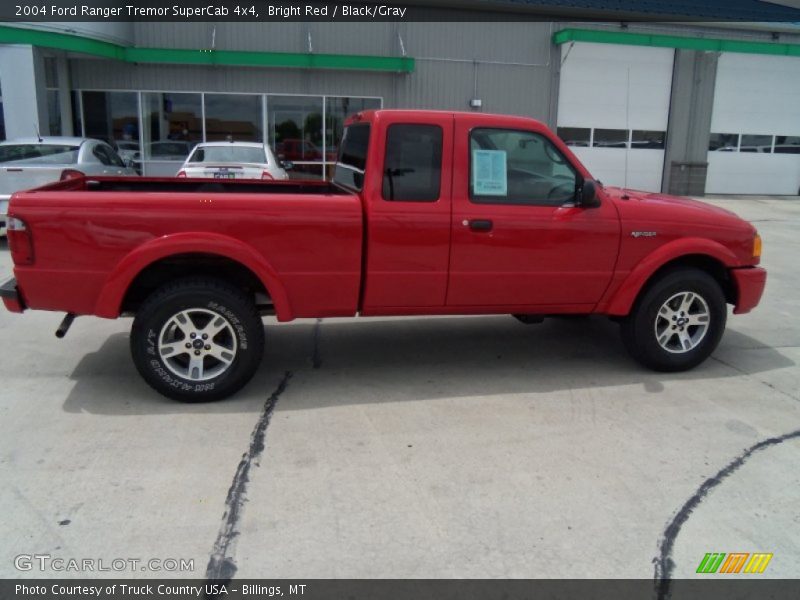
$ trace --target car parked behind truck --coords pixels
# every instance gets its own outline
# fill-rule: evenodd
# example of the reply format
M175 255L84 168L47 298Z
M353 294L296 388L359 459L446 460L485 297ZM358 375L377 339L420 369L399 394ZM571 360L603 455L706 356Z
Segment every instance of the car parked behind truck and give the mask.
M9 311L48 310L68 313L57 334L64 335L74 315L134 316L130 340L133 359L144 380L161 393L180 400L211 400L232 395L252 377L262 358L265 339L261 315L274 314L279 322L321 317L512 314L527 322L548 315L607 315L620 321L623 341L633 357L650 368L669 372L694 368L711 354L724 332L729 303L739 315L758 305L767 275L759 265L762 243L754 227L730 212L693 200L601 186L548 127L532 119L475 113L382 110L359 113L347 121L332 181L269 181L84 177L13 195L9 211L9 238L15 277L0 288Z
M0 235L5 234L8 200L13 192L38 187L44 184L68 178L86 175L135 175L134 171L128 167L111 147L103 141L85 138L48 136L39 138L23 138L0 142Z

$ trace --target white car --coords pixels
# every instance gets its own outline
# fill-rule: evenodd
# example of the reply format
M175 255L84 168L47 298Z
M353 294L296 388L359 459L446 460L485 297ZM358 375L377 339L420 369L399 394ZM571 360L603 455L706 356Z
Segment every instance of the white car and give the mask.
M191 153L177 173L177 177L234 179L288 180L286 169L291 169L291 163L277 161L270 147L264 144L245 142L210 142L198 144Z
M39 138L20 138L0 143L0 235L5 235L8 201L14 192L33 188L63 179L88 175L136 175L135 171L127 166L110 145L102 141L88 138L47 136Z

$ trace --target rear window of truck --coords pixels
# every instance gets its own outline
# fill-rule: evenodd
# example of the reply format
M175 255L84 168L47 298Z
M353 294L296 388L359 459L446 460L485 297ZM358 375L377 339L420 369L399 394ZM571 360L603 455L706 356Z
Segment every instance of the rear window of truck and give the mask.
M345 129L334 173L333 181L348 188L361 191L364 181L364 175L369 143L370 125L365 123L349 126Z

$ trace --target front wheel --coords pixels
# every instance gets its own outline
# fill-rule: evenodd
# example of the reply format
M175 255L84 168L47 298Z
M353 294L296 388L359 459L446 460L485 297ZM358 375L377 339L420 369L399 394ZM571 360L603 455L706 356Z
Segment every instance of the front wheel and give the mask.
M181 280L166 285L151 294L137 312L131 334L131 349L134 362L139 372L148 384L163 395L178 400L192 402L222 399L236 392L252 378L262 358L264 342L263 324L253 301L238 289L222 281L202 278Z
M727 308L724 294L716 280L705 272L697 269L678 269L665 274L653 283L636 303L630 315L621 322L622 339L629 353L643 365L658 371L681 371L693 368L708 358L717 346L724 331L727 317Z

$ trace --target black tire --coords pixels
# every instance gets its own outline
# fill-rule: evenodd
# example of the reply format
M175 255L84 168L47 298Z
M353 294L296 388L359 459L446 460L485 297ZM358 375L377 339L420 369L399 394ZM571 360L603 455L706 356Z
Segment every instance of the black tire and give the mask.
M705 360L717 347L725 328L727 317L727 307L724 293L716 280L703 270L690 268L681 268L666 272L651 283L637 300L630 314L620 322L623 342L631 356L645 366L658 371L675 372L693 368ZM695 294L700 300L694 299L688 316L702 314L705 305L707 317L696 317L692 320L706 318L706 330L701 330L702 325L687 325L679 309L682 301L693 298L679 295L687 293ZM671 304L664 306L672 299Z
M137 369L146 382L158 392L172 399L187 402L213 401L228 397L240 389L252 378L262 359L264 343L264 327L254 302L240 290L223 281L209 278L186 278L167 284L153 292L140 307L134 320L130 339L132 356ZM176 349L167 356L165 345L174 344ZM202 339L204 327L211 335L211 339ZM190 338L184 329L192 331L196 338Z

